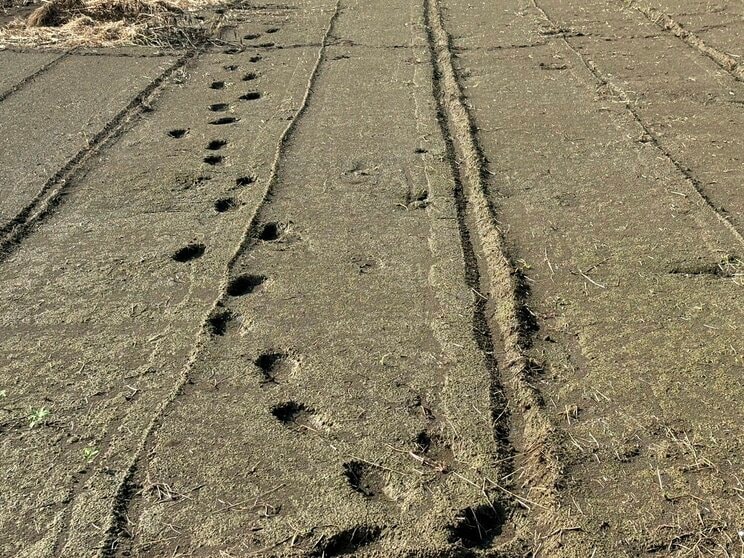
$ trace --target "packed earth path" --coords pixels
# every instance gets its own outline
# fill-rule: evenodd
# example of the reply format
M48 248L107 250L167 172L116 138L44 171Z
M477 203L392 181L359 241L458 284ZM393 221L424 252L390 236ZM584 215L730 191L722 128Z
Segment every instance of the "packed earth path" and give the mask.
M744 546L744 7L741 1L621 0L289 0L282 3L233 2L212 10L231 21L207 41L176 46L0 46L0 557L528 557L743 556Z

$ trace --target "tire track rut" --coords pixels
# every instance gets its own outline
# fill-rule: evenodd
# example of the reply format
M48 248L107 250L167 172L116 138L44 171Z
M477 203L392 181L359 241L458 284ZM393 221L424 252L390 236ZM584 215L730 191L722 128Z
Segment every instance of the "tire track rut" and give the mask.
M493 344L497 346L496 358L511 407L511 425L507 428L494 423L496 437L508 436L508 440L501 439L501 445L513 444L517 456L515 465L523 466L527 490L543 487L539 502L521 494L521 490L495 486L506 498L528 509L535 507L548 510L555 495L555 489L562 471L555 430L544 410L541 396L530 380L537 367L526 354L531 329L524 299L525 289L510 259L503 231L499 229L495 209L488 200L485 164L475 132L475 126L467 108L455 68L449 36L444 26L439 0L425 0L426 19L430 46L435 73L435 90L440 112L440 122L444 136L451 142L455 158L454 165L462 186L462 200L460 204L460 217L463 236L473 240L475 266L480 269L481 287L489 296L483 298L483 316L492 326Z
M68 56L73 53L74 49L63 53L59 56L44 64L36 70L9 88L2 92L0 92L0 102L1 102L22 89L25 86L33 81L42 74L46 72L55 66Z

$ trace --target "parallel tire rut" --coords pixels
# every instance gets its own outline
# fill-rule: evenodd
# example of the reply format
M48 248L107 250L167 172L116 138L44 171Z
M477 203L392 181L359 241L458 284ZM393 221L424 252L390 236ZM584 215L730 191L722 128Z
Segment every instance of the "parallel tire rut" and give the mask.
M493 327L500 337L493 342L502 349L498 364L508 390L512 415L511 440L519 439L521 443L515 450L521 451L527 486L533 488L542 487L539 503L501 487L497 487L518 503L528 508L533 505L548 510L555 493L555 488L561 476L561 464L555 430L545 411L540 394L530 382L530 377L535 367L526 354L529 328L523 317L525 306L520 296L522 289L515 269L510 260L503 235L497 225L495 212L488 198L484 179L485 167L474 131L473 121L463 101L463 95L454 66L449 36L444 27L439 0L424 0L438 95L444 135L451 138L458 159L465 206L464 221L471 230L470 236L474 241L477 263L483 271L489 287L488 303ZM532 452L524 451L529 446Z
M35 80L35 79L55 66L65 58L70 55L72 51L67 51L48 62L44 64L35 71L28 75L18 82L6 90L0 93L0 103L27 85Z

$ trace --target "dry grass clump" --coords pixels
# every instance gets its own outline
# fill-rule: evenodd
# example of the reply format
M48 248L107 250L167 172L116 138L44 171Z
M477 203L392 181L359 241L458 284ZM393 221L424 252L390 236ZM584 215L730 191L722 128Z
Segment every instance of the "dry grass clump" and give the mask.
M194 45L207 39L209 31L201 19L194 18L190 10L206 6L204 1L179 0L175 2L170 0L51 0L44 3L30 14L25 22L19 19L0 29L0 43L24 46L116 46L136 44L177 48Z

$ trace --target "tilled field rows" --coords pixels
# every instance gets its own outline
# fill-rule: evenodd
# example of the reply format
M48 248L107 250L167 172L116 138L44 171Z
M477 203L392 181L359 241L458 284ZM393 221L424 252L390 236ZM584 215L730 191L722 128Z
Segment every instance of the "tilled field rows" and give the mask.
M0 277L0 367L2 475L0 554L16 556L624 556L736 552L741 515L742 215L740 142L742 86L736 68L668 22L694 23L671 3L657 6L670 17L661 21L646 2L521 0L474 5L456 0L315 1L241 8L237 27L222 32L220 46L184 53L79 52L47 56L3 51L0 63L23 69L0 81L4 150ZM708 47L737 59L736 41L722 23L715 35L695 26ZM76 91L63 118L48 83Z

